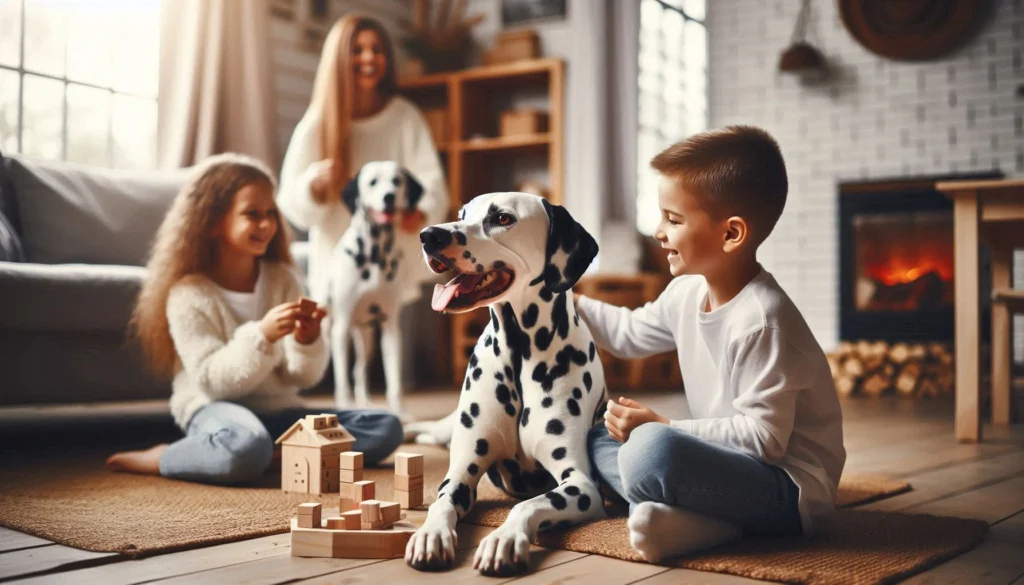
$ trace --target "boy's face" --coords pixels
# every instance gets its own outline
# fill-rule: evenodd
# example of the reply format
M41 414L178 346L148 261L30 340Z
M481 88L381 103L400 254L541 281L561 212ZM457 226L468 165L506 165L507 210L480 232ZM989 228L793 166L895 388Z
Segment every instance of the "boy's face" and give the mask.
M661 208L662 218L654 236L667 251L671 274L675 276L700 274L705 276L709 268L717 265L724 259L725 253L723 249L726 231L724 222L715 220L701 208L699 202L690 191L673 178L662 176L659 181L659 204Z

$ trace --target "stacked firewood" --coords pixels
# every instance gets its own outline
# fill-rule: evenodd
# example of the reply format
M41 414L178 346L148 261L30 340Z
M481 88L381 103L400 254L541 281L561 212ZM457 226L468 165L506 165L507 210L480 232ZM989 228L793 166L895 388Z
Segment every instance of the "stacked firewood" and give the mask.
M842 342L837 350L826 356L839 394L847 396L880 396L893 394L907 398L932 398L952 394L954 382L953 357L950 346L940 343L896 343L862 341L858 342Z

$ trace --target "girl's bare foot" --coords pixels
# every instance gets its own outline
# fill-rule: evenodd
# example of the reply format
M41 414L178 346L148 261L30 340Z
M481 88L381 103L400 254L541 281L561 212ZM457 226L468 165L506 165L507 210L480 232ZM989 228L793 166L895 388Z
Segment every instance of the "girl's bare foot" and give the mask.
M113 454L106 462L106 467L110 470L152 475L159 475L159 464L160 458L169 445L165 444L158 444L146 450L140 451L130 451Z

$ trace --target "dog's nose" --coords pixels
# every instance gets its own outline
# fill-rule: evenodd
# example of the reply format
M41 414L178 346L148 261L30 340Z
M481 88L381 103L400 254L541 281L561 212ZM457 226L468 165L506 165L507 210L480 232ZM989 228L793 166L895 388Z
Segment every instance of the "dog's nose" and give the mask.
M383 196L383 200L386 211L393 211L395 204L394 205L395 200L395 196L393 193L389 193Z
M451 233L443 228L433 227L429 227L421 231L420 238L424 251L428 253L438 252L446 248L451 244L453 237Z

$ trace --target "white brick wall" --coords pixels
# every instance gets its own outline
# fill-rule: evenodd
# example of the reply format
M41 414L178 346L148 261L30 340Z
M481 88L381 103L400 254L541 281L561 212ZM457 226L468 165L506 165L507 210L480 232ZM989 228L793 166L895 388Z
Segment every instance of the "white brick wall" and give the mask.
M796 302L822 345L829 349L838 342L839 292L837 183L843 181L999 169L1007 176L1024 176L1024 99L1014 97L1015 88L1024 81L1024 0L994 0L993 13L967 45L935 61L899 62L881 58L859 45L842 25L835 0L810 2L809 41L823 52L836 75L827 85L804 85L794 76L778 72L777 59L789 43L800 2L789 0L718 0L708 2L710 127L741 123L762 126L776 137L786 159L790 188L786 211L762 249L761 260ZM1018 283L1024 271L1024 258L1019 252L1015 259ZM1017 341L1024 341L1024 322L1016 322ZM1014 349L1019 361L1024 355L1023 346Z

